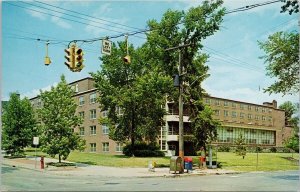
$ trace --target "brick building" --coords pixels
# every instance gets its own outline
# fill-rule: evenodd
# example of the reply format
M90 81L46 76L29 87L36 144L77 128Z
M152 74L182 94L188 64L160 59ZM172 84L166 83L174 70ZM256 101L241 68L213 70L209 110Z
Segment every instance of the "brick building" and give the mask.
M218 129L218 144L232 144L241 132L246 139L246 143L250 145L272 146L281 147L283 140L290 136L292 131L290 127L285 126L285 115L283 110L277 109L277 105L276 101L269 103L266 102L261 105L213 97L206 97L203 101L214 110L214 114L213 118L220 120L222 127ZM81 136L86 140L86 147L85 152L107 153L114 154L122 154L122 144L109 139L108 135L109 131L108 127L104 124L99 124L99 117L108 115L106 111L102 112L96 101L98 94L94 86L94 80L90 77L69 83L75 92L74 98L78 106L76 111L84 120L81 126L74 129ZM159 143L161 150L170 155L178 150L178 129L179 125L178 112L178 107L171 102L166 102L166 108L167 114L164 118L166 123L165 126L161 127L161 132L159 136ZM188 112L184 109L184 129L185 137L187 137L191 131L189 125ZM30 99L34 108L42 107L41 100L37 97ZM191 142L185 142L185 151L193 150Z

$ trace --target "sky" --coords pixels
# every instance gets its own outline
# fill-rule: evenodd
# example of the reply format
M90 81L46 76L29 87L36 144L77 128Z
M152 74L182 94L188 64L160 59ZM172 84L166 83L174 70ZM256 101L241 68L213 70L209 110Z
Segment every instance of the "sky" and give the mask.
M3 1L1 6L2 28L2 73L1 78L2 100L8 100L11 92L19 92L21 96L31 98L37 96L41 90L49 90L51 86L55 86L60 80L60 76L64 74L69 83L89 76L90 72L100 71L101 41L90 43L76 43L84 50L85 68L79 73L69 71L65 65L64 50L71 40L100 38L114 36L147 28L147 21L154 19L160 21L163 15L168 9L186 11L193 6L198 6L203 2L198 0L188 1L155 1L150 1L12 1ZM272 94L264 93L263 90L277 80L266 75L264 59L258 58L266 54L258 47L258 41L263 42L267 40L268 36L278 31L294 31L298 30L297 14L280 13L281 1L249 10L225 15L220 30L202 42L205 47L200 51L210 55L208 63L210 77L203 82L203 87L211 96L259 104L277 99L279 105L286 101L299 102L299 94L293 95ZM223 5L228 11L249 5L265 2L270 0L225 0ZM146 41L144 33L128 37L129 42L136 47L140 46ZM49 66L44 66L44 59L46 55L46 45L49 41L48 54L52 62ZM125 36L113 39L112 42L124 41Z

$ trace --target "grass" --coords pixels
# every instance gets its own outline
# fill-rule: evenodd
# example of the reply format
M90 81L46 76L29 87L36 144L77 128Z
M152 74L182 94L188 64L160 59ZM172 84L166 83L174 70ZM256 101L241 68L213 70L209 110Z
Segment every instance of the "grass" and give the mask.
M217 152L217 162L221 163L222 169L234 170L239 171L267 171L290 170L299 170L299 154L285 153L258 153L258 162L257 159L257 153L247 153L244 159L240 156L238 156L234 153L230 152ZM75 152L71 152L67 160L72 162L83 163L93 165L109 166L118 167L147 167L150 161L152 162L156 161L157 167L169 167L170 161L170 157L155 157L151 158L147 157L128 157L121 155L99 154L93 153ZM193 156L193 162L194 166L198 166L199 162L199 157ZM35 150L30 149L26 151L26 155L33 156L35 155ZM43 155L49 157L48 155L37 150L37 155L39 156Z

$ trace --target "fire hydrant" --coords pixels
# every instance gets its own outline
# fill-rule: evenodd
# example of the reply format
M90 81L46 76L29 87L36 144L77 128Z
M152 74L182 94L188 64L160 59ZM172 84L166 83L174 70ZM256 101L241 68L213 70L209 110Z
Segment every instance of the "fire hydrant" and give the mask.
M41 156L41 160L40 161L41 165L41 169L44 169L44 156Z

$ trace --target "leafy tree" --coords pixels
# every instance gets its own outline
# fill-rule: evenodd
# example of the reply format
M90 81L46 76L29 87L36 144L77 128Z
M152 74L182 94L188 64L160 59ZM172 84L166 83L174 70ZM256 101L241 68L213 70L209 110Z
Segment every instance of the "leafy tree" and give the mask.
M21 155L24 153L23 149L31 144L33 140L33 136L36 136L37 132L36 123L34 112L30 102L27 98L21 99L19 93L11 93L10 98L8 102L4 108L4 112L2 118L3 127L2 132L2 149L6 150L7 154L11 154L13 156L17 155Z
M198 148L202 146L205 148L206 144L210 143L216 139L217 135L217 128L222 125L217 121L212 118L213 112L208 106L205 106L203 110L199 113L198 113L196 117L191 118L191 122L192 132L195 138L195 147ZM202 107L202 102L198 102Z
M108 118L100 118L100 123L108 124L110 131L109 135L112 140L123 142L130 140L133 147L135 142L144 140L152 142L156 141L158 132L163 123L163 116L166 112L162 107L165 103L165 96L172 87L172 79L161 73L156 69L158 68L148 66L148 63L144 62L141 58L144 53L141 49L135 50L132 45L129 48L129 52L132 59L131 63L129 64L124 63L120 58L124 57L126 53L126 43L122 42L118 42L118 45L113 44L112 49L112 54L109 56L104 56L101 58L102 62L101 70L91 74L95 81L95 86L100 94L98 101L102 110L108 110Z
M83 150L85 146L85 141L81 139L79 135L73 131L76 126L80 125L82 121L79 117L75 115L77 105L72 97L74 92L71 88L67 83L64 76L62 74L61 80L56 87L51 87L50 91L41 92L40 95L43 107L37 111L39 112L42 121L41 128L42 128L41 145L42 151L48 154L52 157L58 154L60 164L61 158L65 160L68 156L71 150Z
M238 138L235 140L236 150L236 154L240 156L243 156L243 160L246 154L245 139L241 133L240 133Z
M300 104L293 104L292 102L288 101L279 106L279 108L285 111L286 120L289 126L290 126L294 129L293 134L289 139L285 141L285 145L286 147L294 150L295 151L299 152L299 125L299 118L297 115L298 110L299 110L297 106Z
M282 0L285 4L281 7L282 11L281 9L281 13L284 12L288 11L290 15L293 13L298 13L299 11L299 4L298 0Z
M265 60L267 72L267 75L271 77L276 77L278 80L269 87L265 89L265 92L273 93L277 93L290 94L298 93L300 89L299 78L299 33L293 32L278 32L268 37L270 38L265 42L259 42L259 47L265 51L266 55L260 58L266 59Z
M180 60L184 75L181 75L180 80L182 81L184 93L183 98L185 105L191 110L190 119L197 138L197 143L206 143L208 138L207 135L215 135L216 128L210 119L207 111L204 111L202 116L201 113L205 108L201 101L206 92L201 86L201 82L209 76L207 73L209 68L205 64L209 56L201 52L202 46L202 41L213 34L218 31L222 21L222 18L225 13L225 9L220 7L223 2L219 0L216 1L204 1L202 5L190 8L187 12L168 10L163 16L159 23L155 20L151 20L147 23L151 31L147 35L147 41L143 46L144 53L146 52L144 60L148 61L151 64L159 67L162 71L164 73L171 76L178 73L178 64L179 58L178 54L180 50ZM178 101L178 90L174 90L169 96L169 100ZM176 50L176 49L167 51L167 49L179 46L180 45L187 45ZM209 127L199 126L202 124L209 124ZM207 119L207 123L203 121Z

